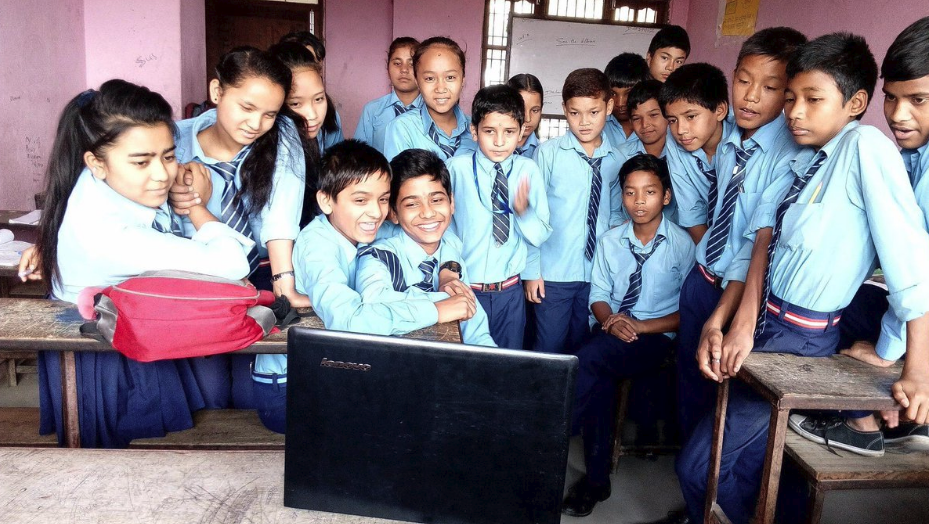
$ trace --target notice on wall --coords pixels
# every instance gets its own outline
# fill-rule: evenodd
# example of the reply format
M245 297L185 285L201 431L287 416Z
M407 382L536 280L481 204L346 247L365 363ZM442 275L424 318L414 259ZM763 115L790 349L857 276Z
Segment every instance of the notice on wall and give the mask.
M755 32L755 28L760 0L725 0L725 9L721 26L721 36L750 36Z

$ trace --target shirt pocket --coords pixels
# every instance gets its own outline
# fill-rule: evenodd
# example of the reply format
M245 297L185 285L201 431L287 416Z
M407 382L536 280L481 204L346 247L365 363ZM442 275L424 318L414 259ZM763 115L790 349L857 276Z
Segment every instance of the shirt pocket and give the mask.
M650 305L655 311L671 308L677 303L684 276L679 266L663 266L665 267L652 268L648 271L643 282L646 287Z
M786 211L782 224L779 243L781 247L797 251L811 251L820 245L828 225L824 219L824 207L822 203L811 203L809 204L793 204ZM836 230L836 234L841 233Z
M754 214L762 197L762 192L740 193L737 197L735 214L741 218L743 227L751 223ZM744 231L735 231L735 234L740 238L744 235Z

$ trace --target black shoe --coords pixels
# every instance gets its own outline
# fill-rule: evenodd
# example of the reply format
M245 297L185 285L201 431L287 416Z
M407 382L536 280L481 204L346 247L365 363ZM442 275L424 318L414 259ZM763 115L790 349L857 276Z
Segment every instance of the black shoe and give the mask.
M686 511L682 510L670 511L665 518L647 523L645 524L689 524L692 522Z
M856 430L848 425L844 418L833 415L819 415L813 416L797 414L791 414L787 423L793 430L805 438L832 448L841 449L864 456L877 457L884 456L884 442L882 433L878 431L863 432Z
M589 483L588 479L585 475L569 489L568 493L563 502L562 513L569 516L577 517L581 517L589 515L597 503L605 500L610 497L611 487L609 483L604 486L595 486Z
M895 428L887 428L883 429L884 441L887 444L903 445L910 449L921 450L929 450L929 425L921 425L913 423L901 423Z

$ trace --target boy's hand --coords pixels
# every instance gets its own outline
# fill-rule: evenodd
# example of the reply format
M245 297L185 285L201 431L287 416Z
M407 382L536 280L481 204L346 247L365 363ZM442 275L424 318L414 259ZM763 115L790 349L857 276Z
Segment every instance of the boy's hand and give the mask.
M641 331L641 324L635 319L623 314L612 314L604 323L603 330L618 338L628 343L634 342L637 338L637 334Z
M754 328L743 327L734 325L724 337L721 344L720 366L720 370L724 378L731 378L736 376L744 360L749 354L753 348L754 344ZM712 335L708 334L706 336L714 336L717 330L713 330ZM711 343L714 339L710 338L707 343Z
M720 369L721 363L723 336L722 332L719 328L706 324L703 329L696 356L699 369L704 376L709 379L721 383L724 378Z
M18 275L22 282L26 282L27 280L36 281L42 279L41 268L40 270L41 260L39 254L34 244L22 252L18 268Z
M475 297L462 294L453 296L435 303L438 313L438 322L442 323L460 320L467 320L473 317L476 311L476 302Z
M530 188L528 178L524 178L520 181L513 204L513 208L517 215L521 216L525 213L529 206L529 192Z
M446 293L450 296L460 295L462 294L474 296L473 290L466 284L460 280L455 279L449 281L443 285L440 281L439 291L442 291Z
M886 360L877 355L875 345L864 341L858 341L852 344L851 348L840 350L840 353L850 357L878 367L889 367L896 362L892 360Z
M169 192L169 202L176 215L188 215L190 208L203 203L208 198L202 198L194 187L195 178L194 173L195 166L198 166L205 171L206 168L200 164L194 163L187 164L179 164L178 174Z
M528 280L524 281L524 287L526 300L532 303L541 303L545 296L544 279L537 279L535 280Z
M905 369L900 379L892 385L892 392L894 397L900 405L905 408L905 417L912 420L915 424L925 424L929 423L929 376L911 376L915 373L908 373Z

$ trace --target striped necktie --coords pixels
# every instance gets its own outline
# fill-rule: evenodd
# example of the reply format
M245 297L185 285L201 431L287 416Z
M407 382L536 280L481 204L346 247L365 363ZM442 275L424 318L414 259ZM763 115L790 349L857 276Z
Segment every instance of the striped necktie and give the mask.
M407 290L407 288L398 256L394 252L376 248L372 246L366 246L358 250L357 259L365 256L370 255L381 262L386 266L391 277L391 283L394 291L403 292Z
M173 234L176 236L183 236L183 234L179 223L176 219L173 214L161 208L157 209L155 217L152 224L152 228L161 233L168 233Z
M590 158L577 150L578 155L588 163L592 171L592 179L590 195L588 204L587 223L587 238L585 248L585 255L588 260L592 260L596 244L596 228L601 196L602 186L602 180L600 170L602 157L594 158Z
M493 217L492 225L493 227L493 238L497 246L504 244L508 240L510 228L507 179L500 163L494 163L495 176L493 188L491 194Z
M412 104L409 106L404 106L401 101L396 101L391 106L393 109L396 117L401 115L415 108Z
M431 257L420 263L418 267L424 276L422 281L415 284L412 286L421 290L429 292L434 290L433 278L435 269L438 263L437 258Z
M461 139L460 135L455 138L454 145L447 145L442 143L435 123L432 123L429 129L429 137L440 149L445 156L446 160L454 156L461 143Z
M259 257L257 243L248 221L249 217L244 203L241 198L236 199L235 175L238 168L245 156L246 149L243 149L231 162L219 162L207 165L210 169L224 179L225 185L222 195L219 220L241 234L256 242L247 255L250 268L250 275L258 268Z
M789 207L797 201L799 195L825 161L826 154L819 150L813 163L802 177L796 177L791 187L783 200L777 208L775 222L770 243L767 250L768 258L768 263L765 274L760 312L756 330L756 336L764 332L766 305L771 289L771 270L776 249L782 230L783 220Z
M728 237L737 198L741 192L745 176L745 167L749 159L758 148L757 144L747 149L736 148L737 162L725 193L722 206L716 222L713 226L707 246L706 253L706 265L711 266L717 262L723 253Z
M618 312L632 317L631 311L635 306L641 294L642 280L642 272L644 264L655 252L660 244L665 240L665 236L658 234L654 241L652 249L647 253L637 253L634 246L630 241L630 252L635 259L637 265L635 271L630 275L628 288L623 298Z
M712 228L713 215L718 197L717 175L715 167L708 169L706 165L698 158L696 158L697 165L710 183L707 207L707 226Z

